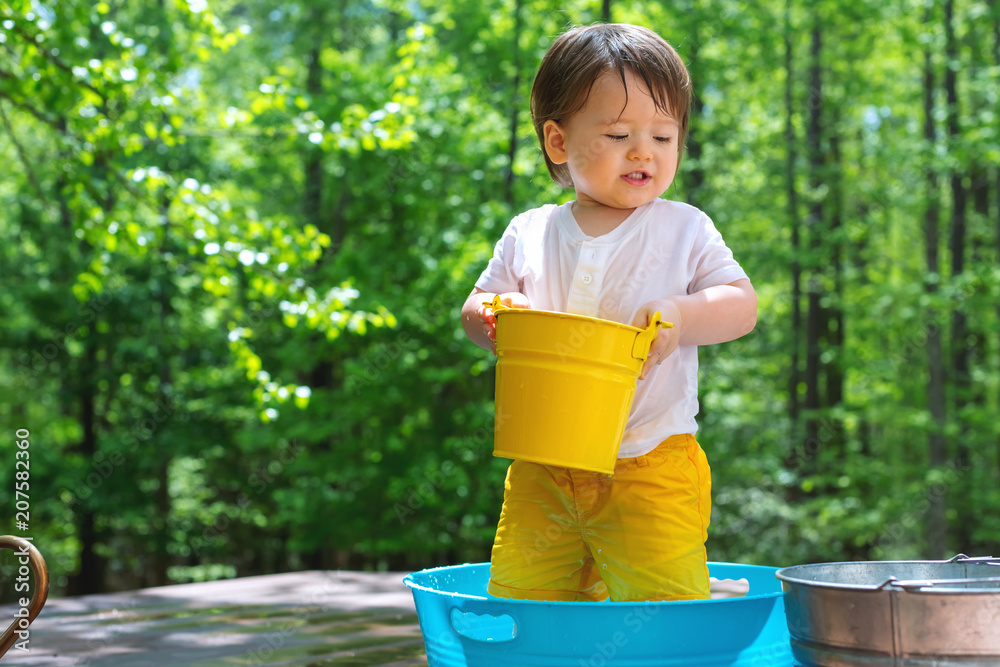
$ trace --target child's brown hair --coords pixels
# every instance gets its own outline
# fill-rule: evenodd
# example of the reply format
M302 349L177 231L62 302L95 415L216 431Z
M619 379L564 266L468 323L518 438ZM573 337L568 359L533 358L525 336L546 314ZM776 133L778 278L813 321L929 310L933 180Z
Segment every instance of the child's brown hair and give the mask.
M657 109L672 116L679 123L678 161L681 157L688 127L691 92L690 77L684 64L674 49L661 37L647 28L626 24L600 24L573 28L560 36L549 48L542 61L532 87L530 106L534 127L543 147L547 167L554 180L564 187L572 187L573 183L566 164L553 164L544 150L543 125L550 119L560 124L585 106L594 82L605 72L617 73L625 86L625 69L630 69L646 83Z

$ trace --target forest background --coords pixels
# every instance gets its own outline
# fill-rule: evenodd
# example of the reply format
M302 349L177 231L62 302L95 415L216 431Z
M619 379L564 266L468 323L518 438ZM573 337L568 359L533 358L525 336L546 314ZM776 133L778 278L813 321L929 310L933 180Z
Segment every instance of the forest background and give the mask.
M550 181L532 131L526 102L537 63L552 39L570 25L606 20L646 24L674 44L690 67L696 94L687 151L677 183L667 195L708 211L756 285L760 303L758 328L743 340L702 349L700 438L713 466L714 505L709 558L781 566L821 560L931 558L1000 552L1000 146L1000 9L996 0L678 0L674 2L547 0L301 0L295 3L224 0L2 0L0 9L0 531L31 536L49 561L55 594L74 594L310 568L408 569L488 559L507 462L492 457L493 357L464 340L457 313L510 217L526 208L572 198ZM16 561L8 557L0 570L7 595ZM30 452L30 472L15 467L19 451ZM15 523L19 501L30 513L26 528Z

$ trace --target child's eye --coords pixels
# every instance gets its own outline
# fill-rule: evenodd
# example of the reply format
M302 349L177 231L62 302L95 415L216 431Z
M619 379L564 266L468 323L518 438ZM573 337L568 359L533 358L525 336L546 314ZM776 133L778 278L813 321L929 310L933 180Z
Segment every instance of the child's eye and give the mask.
M614 141L623 141L628 138L626 137L629 135L611 135L609 134L604 136Z
M671 137L654 137L655 140L661 143L669 143L673 140L672 139Z

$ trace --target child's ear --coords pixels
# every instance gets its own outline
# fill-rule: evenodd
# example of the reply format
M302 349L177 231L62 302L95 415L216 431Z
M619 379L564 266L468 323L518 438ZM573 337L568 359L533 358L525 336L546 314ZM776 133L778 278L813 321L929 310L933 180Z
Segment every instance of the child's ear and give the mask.
M551 162L555 164L562 164L568 162L568 157L565 145L565 136L562 129L556 121L552 120L548 120L543 124L544 147L546 154Z

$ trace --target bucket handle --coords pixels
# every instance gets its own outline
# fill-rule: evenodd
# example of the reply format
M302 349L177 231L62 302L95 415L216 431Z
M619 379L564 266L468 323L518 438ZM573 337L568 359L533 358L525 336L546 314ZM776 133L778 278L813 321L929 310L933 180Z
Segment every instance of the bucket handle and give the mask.
M662 321L661 313L657 310L650 319L648 326L637 334L636 338L633 344L632 355L637 360L644 361L648 357L649 351L657 335L660 328L673 328L673 323Z
M494 314L497 314L511 310L515 310L516 308L504 305L502 303L500 295L496 295L492 301L484 301L483 305L493 310Z

